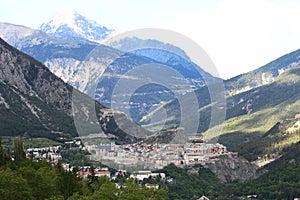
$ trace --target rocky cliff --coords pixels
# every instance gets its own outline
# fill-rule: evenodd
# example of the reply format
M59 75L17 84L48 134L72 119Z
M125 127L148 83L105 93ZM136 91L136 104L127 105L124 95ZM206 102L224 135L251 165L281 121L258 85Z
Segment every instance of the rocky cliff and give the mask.
M204 168L210 169L220 180L222 183L231 182L237 180L242 182L254 179L258 177L260 175L266 171L262 170L258 170L258 167L252 164L248 161L244 159L236 157L228 156L221 156L216 160L212 162L204 164ZM188 172L194 174L199 174L198 171L202 169L198 167L200 166L195 165L195 166L188 168Z

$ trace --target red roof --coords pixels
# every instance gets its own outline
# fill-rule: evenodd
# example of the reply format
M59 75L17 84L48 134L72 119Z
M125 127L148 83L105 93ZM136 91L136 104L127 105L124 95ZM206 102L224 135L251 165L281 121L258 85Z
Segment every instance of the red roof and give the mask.
M90 175L92 173L88 171L84 172L80 172L82 171L76 173L79 175Z
M106 171L108 170L104 171L95 171L95 174L104 175L108 175L109 174L110 176L110 171ZM82 176L85 175L91 175L91 172L89 171L83 172L79 171L78 173L77 171L77 174Z
M106 175L111 173L108 171L95 171L95 174Z

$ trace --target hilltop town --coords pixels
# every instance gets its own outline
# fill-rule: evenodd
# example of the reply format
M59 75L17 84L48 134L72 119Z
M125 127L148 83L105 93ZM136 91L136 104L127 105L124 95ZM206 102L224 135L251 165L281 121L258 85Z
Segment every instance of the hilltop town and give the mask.
M128 171L132 172L132 176L138 179L145 176L154 176L150 171L160 169L172 163L178 167L185 168L200 164L204 165L208 163L214 163L222 156L236 157L238 153L229 152L224 145L217 143L207 143L200 134L188 135L184 143L175 143L174 141L169 143L147 143L147 141L143 141L136 143L119 145L111 140L101 140L101 135L94 134L88 137L84 137L81 141L79 138L72 141L68 141L63 145L53 146L49 147L31 148L26 149L27 157L36 160L44 160L54 165L55 165L63 159L61 153L63 148L71 149L75 151L84 151L89 152L88 156L90 161L98 162L115 169L120 173L124 173ZM89 175L91 175L90 166L73 166L68 163L62 162L61 164L66 171L76 170L78 176L84 179ZM94 170L96 176L107 176L109 179L113 177L108 167L96 167ZM101 141L106 141L104 142L98 142L99 136ZM175 132L178 130L171 130Z
M227 149L224 145L217 143L208 143L204 141L202 135L196 134L194 135L187 135L187 141L184 143L167 143L169 144L153 143L150 144L144 141L132 144L117 145L113 142L100 143L96 144L89 144L89 142L85 142L85 147L90 153L91 151L90 159L104 163L119 169L127 168L132 169L139 169L143 170L146 169L151 170L156 169L160 169L172 163L179 167L187 167L192 165L210 163L216 161L218 157L226 155L229 156L236 156L238 154L227 151Z

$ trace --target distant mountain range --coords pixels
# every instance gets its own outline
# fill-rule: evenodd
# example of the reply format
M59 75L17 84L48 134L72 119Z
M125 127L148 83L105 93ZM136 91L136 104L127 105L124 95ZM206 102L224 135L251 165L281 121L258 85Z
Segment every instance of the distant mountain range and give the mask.
M11 44L20 50L30 55L36 59L42 62L55 74L66 82L83 92L94 98L107 107L111 107L111 95L115 85L119 81L119 77L141 65L149 64L158 65L165 65L166 67L176 71L179 75L184 77L186 82L181 81L180 85L176 86L176 91L183 94L204 86L208 82L219 80L203 70L189 59L185 52L179 48L169 44L154 40L144 40L137 38L129 38L122 40L117 43L112 43L110 47L86 40L79 40L71 35L60 36L58 37L54 34L49 35L41 31L31 29L27 27L15 25L7 23L0 23L0 35ZM150 85L140 89L132 94L123 94L126 95L133 95L129 102L123 102L130 106L126 108L122 105L113 108L124 111L129 110L129 113L135 122L146 125L150 123L143 117L149 114L150 110L159 105L163 101L168 101L174 98L174 94L167 89L156 85ZM141 48L134 51L129 51L130 44ZM94 52L99 52L97 56L91 56ZM173 77L176 79L182 79L182 77ZM99 82L100 76L104 78ZM97 84L97 88L91 87ZM109 74L109 77L102 75Z

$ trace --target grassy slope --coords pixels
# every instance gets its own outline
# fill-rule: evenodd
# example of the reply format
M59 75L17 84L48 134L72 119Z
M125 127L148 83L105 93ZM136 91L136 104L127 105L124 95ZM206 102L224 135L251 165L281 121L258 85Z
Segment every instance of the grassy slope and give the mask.
M291 132L287 132L288 128L294 127L297 122L298 121L294 119L289 119L291 120L286 120L279 122L274 126L267 132L262 136L255 140L248 142L237 148L238 153L247 159L252 161L257 159L259 157L266 159L273 158L277 158L281 155L284 155L285 153L290 151L290 147L296 144L300 141L300 131L298 127L295 131Z
M295 67L282 74L274 83L257 88L228 98L227 103L227 119L223 125L223 130L221 134L226 136L221 136L219 140L220 142L225 144L232 148L237 146L242 142L254 139L268 131L275 124L279 121L289 118L294 117L295 114L300 112L299 108L300 106L300 81L300 67ZM204 133L207 139L220 136L220 133L214 131L220 127L214 127ZM245 108L251 99L251 105L249 106L252 110L248 115Z

